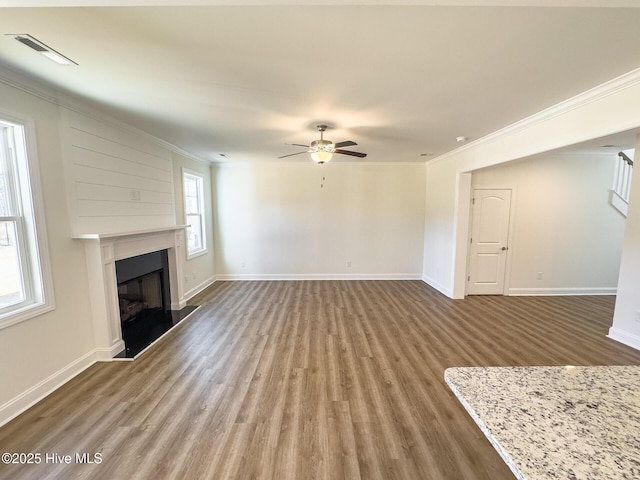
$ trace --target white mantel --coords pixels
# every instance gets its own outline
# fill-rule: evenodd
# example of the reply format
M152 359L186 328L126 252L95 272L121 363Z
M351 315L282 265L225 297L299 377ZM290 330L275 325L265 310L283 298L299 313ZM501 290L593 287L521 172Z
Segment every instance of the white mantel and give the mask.
M90 234L83 234L73 237L84 242L87 267L95 345L99 360L109 361L125 348L122 336L117 288L115 261L166 249L169 263L169 278L172 310L181 310L186 304L182 282L182 264L180 260L184 254L184 229L187 227L182 225L146 230L112 233Z

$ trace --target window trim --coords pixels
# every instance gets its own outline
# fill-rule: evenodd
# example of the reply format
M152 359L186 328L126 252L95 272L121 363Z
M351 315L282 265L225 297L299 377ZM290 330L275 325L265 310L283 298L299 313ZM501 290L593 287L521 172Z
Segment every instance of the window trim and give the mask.
M32 119L26 118L4 110L0 110L0 127L14 128L20 130L22 135L17 135L14 147L19 158L26 158L26 178L19 174L20 192L27 187L29 191L29 200L28 205L23 205L24 212L18 223L23 223L18 228L28 228L24 225L23 218L29 217L33 227L29 235L23 236L23 240L26 245L21 245L22 253L26 252L30 257L31 269L39 272L38 278L33 278L32 271L23 272L27 289L32 289L30 303L24 303L0 315L0 329L17 324L55 309L55 297L48 242L38 154L36 144L36 134L35 123Z
M205 189L204 190L205 177L202 173L182 167L182 186L183 208L183 215L184 223L188 226L187 217L187 203L184 185L186 177L195 177L199 182L201 186L201 189L199 201L200 215L202 230L202 248L197 250L189 251L188 242L188 238L189 226L187 227L185 232L187 236L185 243L185 251L187 260L190 260L208 253L205 211L204 203Z

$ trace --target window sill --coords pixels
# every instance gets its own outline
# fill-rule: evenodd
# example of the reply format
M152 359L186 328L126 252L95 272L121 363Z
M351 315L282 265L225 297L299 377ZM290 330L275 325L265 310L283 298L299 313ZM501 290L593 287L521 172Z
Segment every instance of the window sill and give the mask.
M187 260L191 260L198 257L205 255L208 253L208 249L205 249L201 250L195 251L191 253L187 253Z
M53 301L48 302L26 305L6 313L0 316L0 330L17 324L56 309Z

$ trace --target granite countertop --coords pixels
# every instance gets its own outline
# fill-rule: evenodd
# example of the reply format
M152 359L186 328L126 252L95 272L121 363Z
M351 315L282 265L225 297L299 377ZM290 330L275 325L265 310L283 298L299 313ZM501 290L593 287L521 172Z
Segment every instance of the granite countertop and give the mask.
M568 367L468 367L450 368L445 371L445 380L458 398L514 473L518 479L640 479L640 366L598 366Z

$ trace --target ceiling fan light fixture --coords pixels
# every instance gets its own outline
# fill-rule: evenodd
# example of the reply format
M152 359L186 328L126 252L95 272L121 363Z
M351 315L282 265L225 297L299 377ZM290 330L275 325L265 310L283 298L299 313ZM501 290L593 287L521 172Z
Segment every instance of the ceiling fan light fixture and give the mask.
M313 141L308 145L300 144L289 144L301 147L307 147L308 150L285 155L278 157L279 159L305 153L309 153L312 159L318 164L322 164L331 160L334 153L362 158L367 157L366 153L345 150L341 147L350 146L354 146L358 144L349 140L336 143L323 139L323 134L327 127L326 125L317 125L317 128L320 133L320 139Z
M311 153L311 157L316 163L321 164L328 162L332 159L333 154L330 152L322 150L321 150L316 151Z

